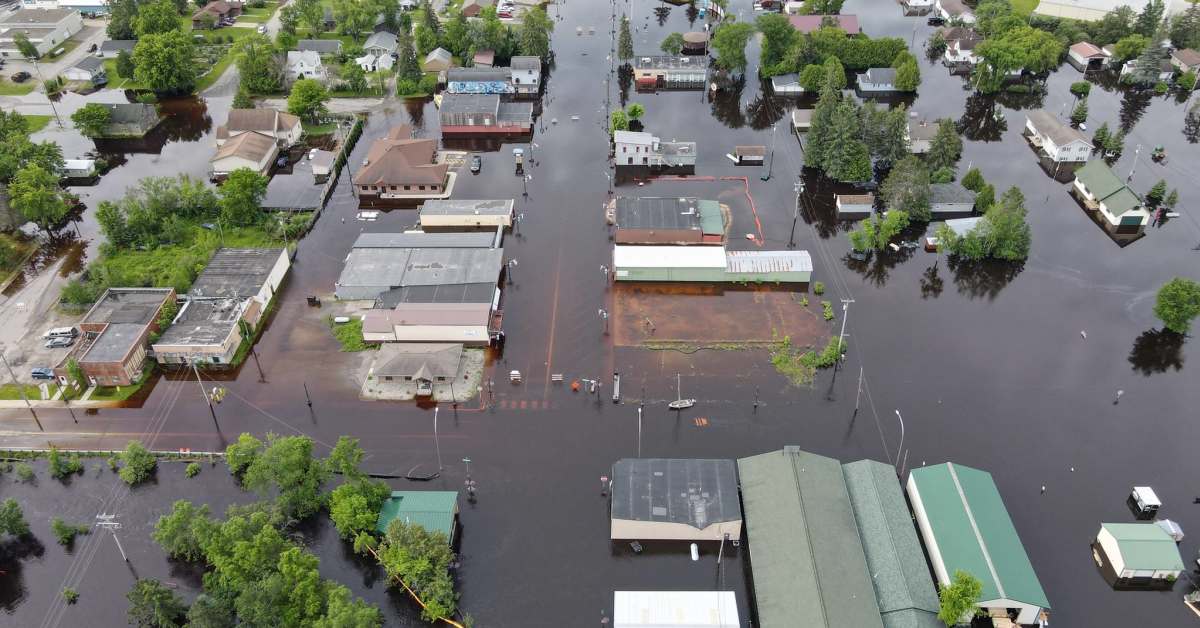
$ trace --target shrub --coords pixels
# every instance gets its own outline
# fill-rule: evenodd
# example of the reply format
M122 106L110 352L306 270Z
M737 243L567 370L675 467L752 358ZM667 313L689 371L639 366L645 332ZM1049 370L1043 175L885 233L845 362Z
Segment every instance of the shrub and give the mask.
M49 470L52 477L56 479L62 479L70 475L83 472L83 465L78 454L73 454L68 457L64 457L55 447L51 447L48 456Z
M52 531L58 543L65 547L70 546L77 535L89 533L90 529L87 525L81 524L68 524L58 517L52 519L51 526Z
M1091 83L1084 81L1079 81L1071 84L1070 88L1070 92L1077 97L1085 97L1090 94Z
M120 456L123 464L119 472L121 479L131 486L136 485L148 479L155 470L157 463L156 457L138 441L130 441L125 450Z
M16 474L21 482L26 482L33 480L35 476L34 469L29 464L21 462L15 466Z
M1169 85L1165 82L1161 81L1155 84L1154 89L1155 93L1161 95L1167 93L1169 89Z
M823 316L826 321L832 321L835 317L832 306L832 302L823 300L822 303L823 312Z
M79 593L75 589L68 587L62 589L62 595L68 604L75 604L79 597Z
M191 478L199 474L201 470L201 465L196 462L190 462L185 468L185 477Z
M825 287L823 283L819 281L813 283L813 290L816 295L823 295L825 291Z

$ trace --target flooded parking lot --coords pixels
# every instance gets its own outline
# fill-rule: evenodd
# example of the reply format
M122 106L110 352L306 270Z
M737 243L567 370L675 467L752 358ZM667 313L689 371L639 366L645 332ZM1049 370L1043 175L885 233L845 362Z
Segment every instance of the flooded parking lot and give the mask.
M1170 592L1113 592L1095 570L1088 545L1102 521L1131 521L1123 500L1132 484L1151 484L1165 501L1163 513L1189 530L1200 525L1194 444L1198 440L1195 342L1159 334L1151 309L1156 288L1171 276L1197 274L1199 150L1182 128L1186 106L1175 98L1125 94L1100 83L1092 91L1090 124L1128 127L1125 153L1113 168L1142 192L1162 177L1179 190L1183 214L1122 249L1093 224L1066 191L1042 170L1020 134L1026 108L1061 109L1080 73L1065 65L1049 77L1044 96L979 97L920 54L923 84L911 107L925 118L952 117L966 134L960 172L972 163L999 189L1018 184L1028 200L1034 251L1023 265L957 264L923 251L886 252L865 263L849 260L845 228L831 221L831 186L804 172L807 191L795 242L813 255L814 279L826 283L826 300L850 299L847 361L838 372L822 372L812 388L794 388L772 370L763 351L649 351L604 334L597 308L617 309L599 269L611 256L601 205L609 199L604 122L609 3L572 2L557 7L556 57L535 142L457 146L483 153L482 173L458 177L455 198L515 198L524 219L505 244L506 256L519 261L505 298L506 347L494 363L494 406L442 410L439 440L447 471L428 487L456 489L466 477L461 458L470 456L480 500L463 508L461 604L483 626L571 626L597 623L616 589L733 588L744 618L749 616L743 552L725 557L720 575L709 547L695 564L682 546L634 554L608 541L607 507L597 484L616 459L638 454L637 404L644 401L643 456L733 458L793 445L846 460L873 458L911 467L950 460L992 471L1051 604L1053 626L1182 625L1194 619L1180 602L1185 583ZM388 472L435 464L432 412L409 404L358 401L357 356L343 354L304 298L330 292L353 241L362 231L392 231L415 224L415 210L392 210L371 223L356 221L357 203L344 176L313 232L302 241L278 311L257 347L266 382L251 364L231 376L214 425L194 380L161 379L140 408L95 411L72 423L66 412L38 412L52 436L7 432L6 444L120 447L139 437L159 448L219 449L242 431L310 434L326 448L342 433L362 438L370 470ZM759 223L736 210L730 246L753 247L737 234L761 230L765 249L785 249L792 225L793 184L804 158L786 125L789 102L768 98L754 78L709 100L699 91L627 94L646 107L645 128L662 137L698 141L697 176L746 176ZM67 609L62 623L124 624L125 594L134 579L107 538L93 534L83 544L106 542L89 562L53 547L41 521L44 554L21 559L22 594L3 605L13 625L40 625L69 569L86 569L80 604ZM81 232L93 251L98 242L90 218L96 200L115 197L145 173L202 175L211 149L211 130L165 144L160 154L136 153L89 191ZM178 580L183 591L195 591L195 580L176 575L147 537L147 526L177 493L224 504L238 495L206 468L200 477L125 502L143 520L121 538L142 548L131 560L137 574ZM311 537L325 573L385 606L391 625L418 625L406 602L389 603L325 523ZM842 12L858 14L866 33L924 41L931 29L890 2L848 0ZM61 492L5 488L46 520L67 502L81 520L93 515L84 492L107 492L115 480L105 474ZM633 7L636 48L656 50L665 33L694 29L685 7L640 3ZM412 123L422 137L437 137L437 114L431 102L388 103L370 115L364 137L377 137L395 124ZM613 193L737 197L742 184L693 183L618 181ZM775 146L772 179L761 181L755 168L734 167L724 155L738 144ZM603 381L599 400L550 381L554 373ZM697 407L680 415L668 411L677 372ZM513 147L533 149L529 181L513 175ZM206 99L202 118L223 119L228 99ZM5 411L5 430L30 429L28 414ZM1173 157L1163 166L1149 162L1146 147L1164 145ZM622 373L622 404L611 403L613 371ZM1198 545L1190 535L1180 548L1189 565ZM751 15L749 0L730 2L743 20ZM513 368L525 375L518 386L502 375ZM359 163L368 143L361 141L349 163ZM758 45L746 51L755 71ZM894 410L908 423L903 437Z

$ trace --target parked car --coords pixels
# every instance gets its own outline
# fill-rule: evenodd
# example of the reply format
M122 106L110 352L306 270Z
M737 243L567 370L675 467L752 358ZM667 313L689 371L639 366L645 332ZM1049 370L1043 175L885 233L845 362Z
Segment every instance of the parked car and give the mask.
M22 71L15 73L11 76L12 82L17 83L22 83L26 81L31 78L31 74L29 72Z
M53 380L55 377L52 369L48 367L36 367L31 370L31 377L36 380Z
M283 154L278 157L275 163L276 167L281 168L287 167L289 160L287 155Z
M78 336L78 330L74 327L60 327L47 330L43 335L43 339L66 338L73 338Z
M88 53L93 53L97 51L98 47L98 45L96 44L92 44L88 49Z
M943 17L938 15L934 15L927 19L927 24L933 26L940 26L944 25L946 21Z
M75 339L71 337L54 337L47 341L44 346L49 349L69 347L75 343Z
M265 34L267 33L267 29L266 25L259 25L257 28L257 32L260 34Z
M480 156L476 155L472 155L469 168L471 172L477 174L481 171L482 162Z

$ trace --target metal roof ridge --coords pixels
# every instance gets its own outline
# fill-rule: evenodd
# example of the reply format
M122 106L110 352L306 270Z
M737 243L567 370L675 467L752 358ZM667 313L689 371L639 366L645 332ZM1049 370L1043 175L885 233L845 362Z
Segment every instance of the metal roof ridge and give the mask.
M977 525L973 512L962 488L953 464L948 462L947 466L974 534L982 552L984 558L1001 598L1008 599L1002 582L991 559L990 553Z
M782 453L788 457L796 484L796 493L800 509L803 514L805 526L805 543L813 569L814 576L813 580L817 591L821 617L824 625L829 626L829 618L825 605L825 599L821 584L820 570L813 546L811 526L805 504L803 487L797 466L799 452L787 453L785 449Z
M888 523L878 486L877 477L873 470L868 467L867 474L870 480L870 487L875 503L879 506L887 533L887 538L897 565L900 570L900 575L908 595L908 605L905 609L918 609L915 605L917 596L910 584L910 580L904 570L901 557L898 551L892 526ZM880 610L881 614L885 612L881 607ZM854 521L857 527L857 516ZM876 576L872 574L872 581Z

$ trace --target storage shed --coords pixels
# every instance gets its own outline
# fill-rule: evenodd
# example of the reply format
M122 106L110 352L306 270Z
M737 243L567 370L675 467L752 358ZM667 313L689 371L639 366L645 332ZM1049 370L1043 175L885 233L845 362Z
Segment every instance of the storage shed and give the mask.
M1173 584L1185 568L1176 541L1156 523L1102 523L1093 545L1094 557L1106 580L1115 587L1155 587Z
M793 96L802 95L805 91L800 83L798 74L793 73L789 74L779 75L771 77L771 83L773 94L781 96Z
M734 152L737 165L763 165L766 154L766 146L760 145L751 145L749 146L736 146Z
M615 591L614 595L613 628L740 628L736 597L734 591Z
M873 194L868 193L860 195L849 195L837 194L835 200L835 205L838 219L852 220L864 218L868 217L872 214L875 198Z
M691 31L683 34L683 45L682 52L685 54L694 54L698 55L706 53L709 41L709 33L702 31Z
M710 541L721 541L724 537L734 542L741 539L742 517L735 466L732 460L710 459L630 459L617 460L612 472L611 509L611 539Z
M459 511L456 491L393 491L382 507L377 521L376 530L383 535L392 521L399 520L409 524L419 525L432 533L441 533L446 535L449 544L453 544L455 535L456 521Z
M979 579L983 586L979 606L986 611L995 610L1005 613L1015 609L1014 621L1021 624L1034 624L1050 605L990 473L952 462L912 470L906 488L926 550L938 581L943 585L949 584L955 572L962 570Z
M793 131L797 133L806 132L811 129L813 109L797 109L792 112L792 125Z

